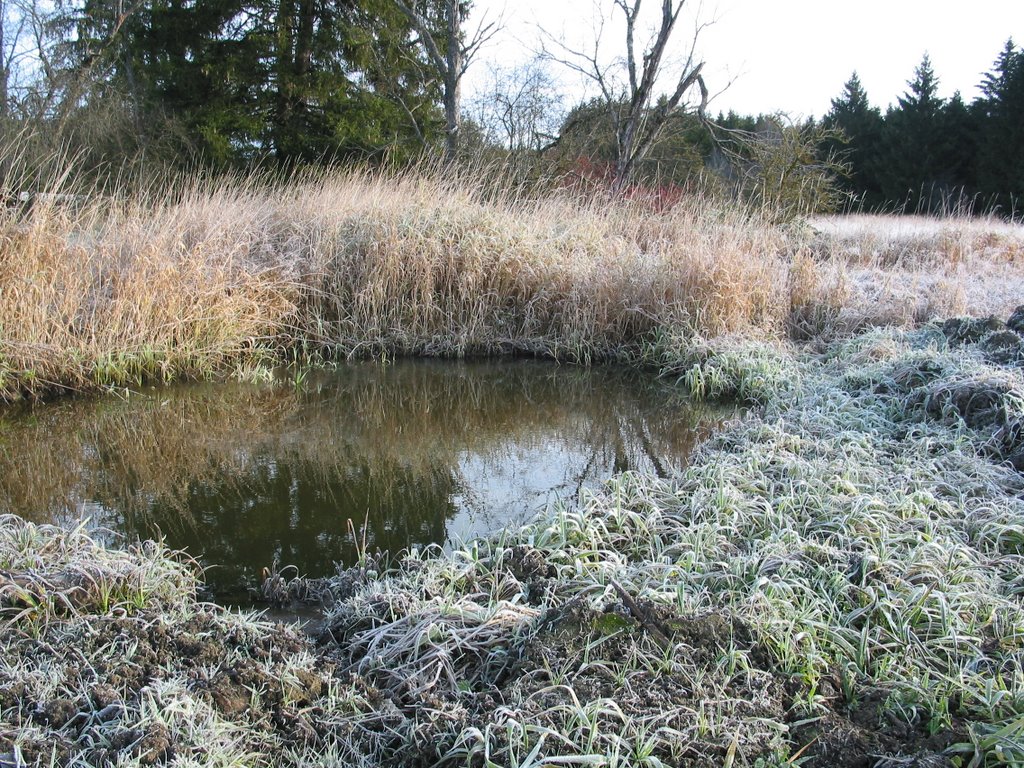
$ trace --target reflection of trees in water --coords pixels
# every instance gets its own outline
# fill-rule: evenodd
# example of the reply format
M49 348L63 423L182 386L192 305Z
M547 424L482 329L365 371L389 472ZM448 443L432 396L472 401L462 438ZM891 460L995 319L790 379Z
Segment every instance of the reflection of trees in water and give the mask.
M101 506L103 522L134 537L164 531L170 544L203 552L205 562L269 564L276 554L282 563L297 562L310 573L330 571L330 562L354 558L354 543L347 534L346 519L366 525L369 546L392 550L413 544L444 541L447 523L458 511L454 498L475 498L464 476L467 456L496 478L515 456L540 449L565 455L562 497L576 493L582 484L629 468L662 472L684 460L709 417L692 411L663 384L622 371L563 367L530 361L470 363L411 361L387 366L358 364L311 374L305 388L237 385L198 385L152 390L124 401L115 399L68 401L39 407L0 421L0 508L37 520L69 519L90 503Z
M348 519L353 521L369 550L397 551L413 544L422 545L445 540L445 521L455 513L451 500L455 487L453 477L443 466L416 473L398 466L385 473L354 462L343 473L324 478L309 462L264 457L256 460L245 476L226 483L192 483L184 505L191 513L188 526L172 530L165 527L180 521L181 501L168 502L158 499L143 514L129 512L122 515L116 528L139 538L151 535L154 522L159 523L172 546L203 552L204 562L219 564L207 574L207 582L216 591L255 581L259 567L273 563L300 564L304 573L321 575L332 573L335 561L352 563L358 558L357 545L349 533ZM371 514L380 510L390 510L392 514Z
M352 423L359 427L363 446L372 453L397 451L403 460L413 460L424 453L452 457L466 450L500 462L511 444L526 448L553 441L568 447L593 446L596 464L657 471L656 464L684 459L698 438L697 428L709 421L709 412L695 409L664 383L625 370L577 368L530 361L469 363L423 361L386 367L358 366L343 378L319 378L312 407L303 414L318 423L322 412L338 414L350 406Z

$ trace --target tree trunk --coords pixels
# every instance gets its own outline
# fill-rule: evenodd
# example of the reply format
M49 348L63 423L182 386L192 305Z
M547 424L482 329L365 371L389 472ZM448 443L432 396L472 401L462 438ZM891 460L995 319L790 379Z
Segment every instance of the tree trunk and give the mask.
M6 16L6 4L4 0L0 0L0 118L5 118L8 113L8 96L9 74L7 67L5 28Z
M291 119L291 99L293 63L293 23L295 8L293 0L280 0L277 10L276 29L276 60L274 64L276 77L276 92L274 102L273 133L272 138L274 153L279 161L287 160L290 150L287 139L288 129Z
M315 0L299 0L299 23L296 43L295 64L295 71L298 78L304 79L312 72L312 52L315 29L316 13ZM307 100L303 98L303 108Z
M456 159L460 143L461 116L460 112L461 90L461 79L468 64L479 47L494 34L495 24L482 26L470 42L463 41L461 33L465 0L443 0L444 26L443 34L437 36L445 41L443 53L434 37L439 30L432 28L425 17L404 0L394 0L397 6L409 19L429 60L440 76L443 86L443 104L445 115L445 160L450 163Z
M444 73L444 98L446 143L445 152L446 161L450 163L456 159L459 150L461 119L460 109L461 93L461 78L463 66L463 52L460 36L461 23L459 5L459 0L448 0L446 8L447 35L446 58L446 67Z

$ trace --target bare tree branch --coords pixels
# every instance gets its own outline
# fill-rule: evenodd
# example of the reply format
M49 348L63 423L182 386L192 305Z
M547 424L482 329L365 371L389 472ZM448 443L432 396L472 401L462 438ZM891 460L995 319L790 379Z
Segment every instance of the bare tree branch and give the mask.
M419 41L443 82L443 103L445 114L445 154L448 161L453 161L458 154L461 123L461 80L471 62L482 46L500 30L500 20L488 23L484 18L468 43L464 41L462 33L463 6L460 0L444 0L444 53L435 39L437 31L432 29L426 18L403 0L393 0L399 10L407 16L419 37Z
M625 61L618 64L620 72L616 74L616 65L604 62L599 55L600 39L598 34L592 53L570 47L545 34L545 38L557 44L562 53L554 54L545 46L544 53L548 58L587 78L597 86L606 112L615 131L616 155L612 186L614 191L621 192L634 172L637 164L647 155L672 118L688 109L687 96L696 89L700 97L695 112L703 117L710 96L702 75L704 63L696 58L697 39L707 24L697 24L681 71L674 87L655 104L661 90L658 84L672 37L687 0L661 0L660 17L652 38L640 47L637 36L642 0L612 0L612 6L625 16Z
M481 21L476 31L471 38L469 43L465 45L461 58L463 63L461 74L465 74L468 67L482 46L489 42L502 28L501 19L487 23L485 16Z
M444 57L442 56L423 16L416 12L402 0L393 0L399 10L407 16L419 35L419 41L434 65L441 73L445 70L447 63Z
M489 81L484 90L478 93L474 101L475 118L491 142L504 145L517 161L532 153L537 153L561 123L561 105L563 101L542 59L538 58L510 68L491 66Z
M635 23L641 7L641 0L637 0L631 9L625 0L615 0L615 4L622 10L626 17L627 25L627 62L629 78L630 90L634 92L637 90L637 81L635 61L635 45L634 41L635 35Z

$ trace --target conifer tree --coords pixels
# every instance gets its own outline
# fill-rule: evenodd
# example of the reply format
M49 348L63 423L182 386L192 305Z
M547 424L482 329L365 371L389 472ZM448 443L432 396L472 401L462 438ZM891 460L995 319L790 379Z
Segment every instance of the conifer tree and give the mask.
M993 65L992 70L985 74L981 85L982 95L974 105L979 124L977 172L978 187L985 203L999 207L1004 213L1020 215L1024 202L1024 51L1018 50L1010 38Z
M945 164L950 152L942 122L945 101L938 96L938 81L927 52L914 72L914 78L908 82L909 90L898 98L898 105L886 112L883 139L885 145L883 155L884 166L880 176L884 196L900 210L909 211L925 210L940 205L953 185Z
M855 203L870 208L876 207L884 202L882 191L878 178L878 158L882 133L882 117L879 109L871 106L856 70L845 85L842 94L831 101L831 108L824 119L824 128L840 131L845 138L845 144L830 138L825 148L844 158L850 165L850 175L840 181L842 189L853 197Z
M943 179L950 191L950 202L955 204L958 197L966 203L973 195L977 188L975 171L978 142L978 127L976 115L963 100L958 90L944 105L940 118L940 127L943 137L939 150L946 153L939 158L944 174Z
M179 125L177 155L193 154L214 165L241 163L269 157L286 166L335 157L416 154L440 129L438 87L414 43L408 20L389 0L146 0L137 4L124 0L81 0L65 4L54 28L62 40L62 62L70 84L87 82L62 98L67 109L80 111L103 101L117 100L117 112L130 113L140 136L154 123L153 115L166 115ZM444 0L422 0L426 5Z

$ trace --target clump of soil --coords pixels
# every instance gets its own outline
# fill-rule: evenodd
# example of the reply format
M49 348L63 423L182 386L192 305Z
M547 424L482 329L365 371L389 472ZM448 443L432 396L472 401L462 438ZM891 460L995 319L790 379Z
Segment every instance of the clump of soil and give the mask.
M920 408L929 417L945 423L958 419L973 430L994 430L1002 427L1014 416L1016 402L1024 402L1024 395L1012 380L985 375L974 375L939 379L928 386L924 386L912 391L907 404L912 408Z
M952 346L977 345L987 360L995 365L1024 365L1024 306L1019 306L1005 323L994 315L984 318L961 317L947 319L939 327Z
M988 445L989 452L998 459L1006 461L1018 471L1024 472L1024 414L1007 420L993 435Z
M1024 304L1016 308L1007 321L1007 328L1016 332L1019 334L1024 335Z
M925 417L947 424L962 423L980 434L978 451L998 462L1006 462L1018 470L1024 470L1024 394L1013 379L984 375L975 375L940 379L927 386L920 387L912 391L907 399L908 412L920 411Z
M506 568L521 582L528 584L554 577L555 570L545 557L543 552L529 546L520 544L515 546L510 550L504 563Z
M993 333L984 337L979 345L983 351L987 360L998 365L1011 365L1018 366L1024 364L1024 337L1017 331L1007 329Z
M985 318L961 317L948 319L941 324L942 333L946 336L950 343L955 345L962 344L976 343L988 334L1003 330L1006 326L1004 322L993 315Z
M171 735L166 727L159 723L155 723L143 728L123 729L112 734L109 750L102 748L94 751L93 755L104 760L113 761L126 756L134 758L142 765L152 765L166 762L173 754Z
M941 327L951 341L975 349L992 366L969 372L955 369L938 357L919 356L894 368L890 377L883 379L876 389L880 394L904 395L905 415L924 418L951 425L961 424L979 433L979 451L996 461L1007 463L1019 471L1024 468L1024 385L1013 369L1024 366L1024 306L1020 306L1005 324L992 317L984 319L957 318L946 321Z
M933 358L924 357L899 364L891 371L891 376L880 380L875 387L875 393L885 395L906 395L913 391L929 385L947 374L947 367L940 361Z
M852 707L844 707L827 712L812 723L796 725L792 734L794 743L807 744L806 761L799 764L811 768L947 768L953 768L954 764L946 752L954 744L965 742L969 739L968 729L962 721L931 735L927 729L887 717L883 714L880 700L869 700ZM899 757L882 758L881 755L895 755Z

